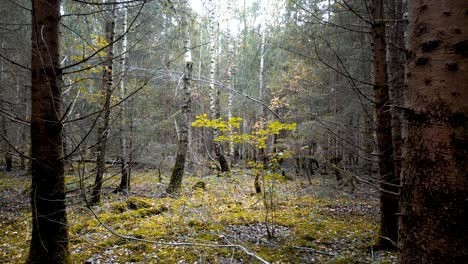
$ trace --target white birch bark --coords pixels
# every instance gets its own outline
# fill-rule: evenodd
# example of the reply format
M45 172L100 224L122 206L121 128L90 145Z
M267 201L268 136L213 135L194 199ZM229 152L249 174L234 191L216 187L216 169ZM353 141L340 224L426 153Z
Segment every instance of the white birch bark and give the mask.
M209 87L210 107L210 119L216 119L220 117L219 110L217 106L217 102L219 97L219 92L217 87L215 83L216 77L216 51L215 44L216 40L215 35L215 11L216 7L213 0L210 0L210 38L210 83ZM222 146L219 142L214 141L214 150L220 164L221 170L223 172L229 172L229 167L223 153ZM213 137L215 138L219 136L219 132L217 128L213 128Z
M266 28L265 23L266 25L265 18L265 10L263 7L263 20L261 26L261 38L260 57L259 80L259 99L265 104L267 104L266 100L266 96L264 88L264 64L265 42L265 34ZM260 106L261 112L260 116L259 121L260 119L261 128L264 128L267 120L267 110L265 106ZM266 148L259 151L260 155L260 160L262 160L265 168L266 168L268 163L267 158L267 152ZM268 144L268 140L267 143Z
M117 191L128 192L130 188L130 176L128 160L127 141L125 131L126 121L125 123L126 109L126 102L121 102L120 107L120 122L119 129L121 164L121 182ZM124 33L122 43L122 55L120 61L120 68L119 99L121 101L125 99L127 92L125 84L125 78L127 55L127 45L128 41L126 32L128 27L127 24L128 16L128 12L127 7L122 7L123 17L123 31Z
M185 29L184 52L185 50L184 58L185 68L183 82L183 101L181 105L181 120L179 128L179 135L178 150L176 160L167 191L171 193L177 192L180 188L182 181L188 149L189 144L189 140L191 109L191 99L192 95L191 90L191 86L193 67L190 45L190 18L188 4L188 0L185 0L184 4L185 8L185 19L184 23Z
M231 42L231 33L230 35L231 30L230 26L231 12L231 3L232 2L228 1L227 6L227 29L226 33L227 51L227 86L229 94L228 95L228 101L227 105L228 115L228 121L233 117L232 114L233 97L234 95L232 91L233 87L232 86L232 68L233 50L233 46ZM234 151L233 132L231 126L230 129L229 154L231 161L234 160L234 155L235 155Z
M262 26L261 39L260 56L260 60L259 79L259 99L264 103L265 96L264 87L264 62L265 42L265 31L264 26ZM264 107L262 106L261 106L262 108Z
M215 83L216 64L215 51L215 28L214 24L215 14L215 8L212 0L210 0L210 6L212 10L210 10L209 24L210 38L210 72L209 95L209 101L210 119L216 119L216 100L215 96L217 92L217 89ZM216 129L214 129L214 137L216 137L218 133Z

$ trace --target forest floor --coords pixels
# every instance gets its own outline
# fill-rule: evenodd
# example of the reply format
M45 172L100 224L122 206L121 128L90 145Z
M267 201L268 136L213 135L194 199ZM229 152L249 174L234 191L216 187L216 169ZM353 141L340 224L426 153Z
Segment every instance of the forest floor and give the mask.
M331 176L317 176L310 182L299 179L289 181L269 179L262 181L267 190L264 195L254 193L252 170L234 168L232 175L219 177L215 175L186 177L179 197L169 197L163 193L169 179L166 174L159 183L156 171L133 173L131 195L113 194L111 186L117 186L118 175L105 183L102 205L88 209L83 201L75 175L67 175L70 246L73 263L262 263L261 259L271 263L396 263L395 253L374 250L373 245L377 239L378 227L378 197L375 191L359 184L353 194L347 187L338 187ZM24 171L0 172L0 263L24 263L27 254L31 232L29 200L30 178Z

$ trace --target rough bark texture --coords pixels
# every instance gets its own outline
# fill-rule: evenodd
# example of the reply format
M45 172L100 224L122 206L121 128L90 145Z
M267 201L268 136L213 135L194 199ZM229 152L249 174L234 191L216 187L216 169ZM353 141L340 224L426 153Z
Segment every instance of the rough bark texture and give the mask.
M187 12L185 16L185 45L184 43L185 54L184 58L185 64L185 70L183 82L183 101L181 107L181 120L180 124L178 148L175 164L167 191L169 193L177 193L181 187L189 144L189 133L191 120L191 85L193 70L193 65L191 57L189 28L190 22L189 12ZM184 4L187 11L188 9L187 0Z
M97 153L96 176L91 199L90 204L95 205L99 204L101 199L101 192L103 180L103 176L105 171L105 158L107 146L107 140L109 132L110 110L110 104L112 92L113 74L113 47L115 23L115 7L113 4L108 20L105 25L105 39L110 45L105 49L106 55L106 60L104 64L105 67L102 82L102 90L103 104L102 113L103 115L100 126L97 131L99 142L97 146Z
M212 0L211 0L209 5L213 8L210 14L210 62L210 88L209 92L210 102L210 119L218 119L220 115L219 110L219 106L217 103L219 96L219 90L216 86L215 82L216 66L216 61L215 38L215 26L214 28L215 20L215 7ZM229 166L225 157L222 145L218 142L214 141L214 150L217 158L220 164L221 172L229 172ZM216 138L219 136L219 132L217 128L213 128L213 137Z
M407 65L407 93L405 99L407 111L405 117L407 123L405 143L403 150L403 164L401 200L401 218L399 251L399 263L405 264L424 263L468 263L468 230L467 226L468 176L468 52L468 0L437 1L421 0L409 2L409 29L408 39L410 56Z
M379 171L381 182L380 186L382 190L380 200L380 231L379 246L382 248L393 248L398 238L398 219L397 214L399 209L398 198L386 191L397 193L398 189L385 183L399 184L399 178L395 176L395 171L393 159L393 152L391 128L391 114L389 104L389 91L387 81L386 49L385 32L385 24L383 18L383 0L371 0L371 30L372 44L373 84L375 107L375 121L377 141Z
M31 61L32 75L31 92L32 104L31 125L32 167L31 205L32 211L32 236L27 263L70 263L69 255L67 225L67 218L65 202L65 190L62 153L61 95L62 90L61 83L61 73L59 55L59 42L60 0L34 0L32 7L32 54Z

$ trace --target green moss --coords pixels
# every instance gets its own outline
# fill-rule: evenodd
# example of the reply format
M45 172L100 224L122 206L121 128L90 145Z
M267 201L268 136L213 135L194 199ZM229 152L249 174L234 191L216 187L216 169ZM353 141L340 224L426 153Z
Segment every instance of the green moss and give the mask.
M160 214L167 211L169 209L166 207L162 207L158 208L152 207L150 208L139 209L137 210L131 211L127 211L119 214L113 213L104 213L99 215L100 219L106 223L111 224L116 223L120 223L120 225L122 221L147 217Z
M6 215L2 215L2 221L0 221L0 237L2 237L2 242L0 245L0 263L24 263L26 259L29 249L29 242L30 238L28 235L31 229L30 224L30 214L24 214L15 221L10 217L11 221L7 221L3 220Z
M358 263L355 259L348 257L343 256L339 256L331 261L331 263L336 264L356 264Z
M111 204L111 210L114 212L122 213L128 210L137 210L145 208L150 208L152 205L152 201L149 199L142 198L136 197L129 197L123 202Z
M128 198L118 195L109 195L99 208L95 209L101 220L120 234L157 241L185 241L199 243L228 243L221 235L226 235L225 225L254 225L263 226L265 209L262 196L252 195L252 182L248 172L234 170L230 178L210 176L202 178L209 188L206 192L200 188L192 189L193 185L200 181L200 177L189 177L184 180L180 196L154 199L133 196ZM285 235L278 234L268 245L258 245L247 241L231 242L242 244L266 260L276 263L303 263L307 257L317 263L357 263L377 261L381 263L392 263L392 254L382 254L382 260L371 259L368 249L376 237L378 225L372 216L355 214L350 208L372 206L377 205L365 201L332 198L337 194L332 196L320 195L297 196L295 192L299 186L294 182L281 182L275 186L275 210L272 215L276 226L286 229ZM187 263L219 263L232 258L255 263L254 259L237 249L227 248L173 247L133 241L122 240L110 234L83 205L68 207L72 256L74 263L82 263L91 257L112 250L115 254L115 262L166 263L176 263L183 260ZM0 252L11 252L7 260L0 254L0 263L23 263L27 252L30 230L28 214L5 225L1 222L2 242L9 246L0 246ZM157 178L153 172L134 174L132 183L135 190L146 195L152 191L151 183L156 183ZM29 186L28 178L12 179L0 175L0 183L5 182L6 188L12 188ZM334 257L306 252L307 248L333 253L340 253L339 257ZM323 188L319 184L313 181L314 188ZM249 234L260 237L265 240L264 234Z

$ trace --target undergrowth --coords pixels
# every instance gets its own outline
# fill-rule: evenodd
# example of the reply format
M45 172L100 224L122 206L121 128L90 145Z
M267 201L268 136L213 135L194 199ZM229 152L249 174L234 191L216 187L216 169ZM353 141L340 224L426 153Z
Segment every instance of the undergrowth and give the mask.
M335 188L334 182L325 178L315 178L311 185L300 180L276 182L275 187L275 209L268 227L274 234L274 238L267 238L264 201L261 194L254 194L252 173L247 170L234 170L231 176L222 177L212 176L184 178L183 189L178 197L171 197L162 195L169 176L163 177L163 183L158 183L157 172L134 173L131 196L113 194L111 188L104 189L103 201L100 206L91 208L99 219L86 207L78 191L70 194L68 212L71 256L74 263L190 263L258 263L255 259L238 249L196 246L173 246L147 242L186 242L196 244L225 245L236 244L241 245L270 263L395 263L394 253L374 252L372 247L378 233L377 200L348 194ZM0 233L3 238L0 247L0 263L21 263L25 261L31 229L29 208L23 204L28 198L29 177L0 174L1 212ZM22 200L21 206L11 212L8 208L17 204L18 200ZM201 180L205 183L204 188L195 188ZM109 180L105 185L109 187L116 184ZM69 175L66 181L71 181L77 176ZM110 234L108 227L121 236ZM125 239L132 236L135 240Z

